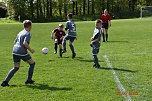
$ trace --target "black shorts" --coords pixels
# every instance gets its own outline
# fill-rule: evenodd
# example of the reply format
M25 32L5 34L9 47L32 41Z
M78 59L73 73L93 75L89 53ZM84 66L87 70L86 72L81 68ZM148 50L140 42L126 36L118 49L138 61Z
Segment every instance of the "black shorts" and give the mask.
M61 41L59 37L57 40L58 40L57 44L60 45L58 44L62 44L62 39Z
M108 29L109 28L109 24L107 23L103 23L102 26L102 28Z
M31 59L32 59L30 55L31 54L29 54L25 56L14 55L13 53L13 59L14 63L20 63L20 60L22 60L26 62L27 61Z

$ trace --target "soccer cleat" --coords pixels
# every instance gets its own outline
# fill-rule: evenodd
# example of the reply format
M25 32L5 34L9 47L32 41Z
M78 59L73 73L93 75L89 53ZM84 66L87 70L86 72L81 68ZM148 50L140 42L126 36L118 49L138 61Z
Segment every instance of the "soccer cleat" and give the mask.
M7 81L3 81L1 85L1 86L6 87L4 86L9 86L9 85Z
M28 80L24 83L27 84L32 84L36 81L30 80Z
M72 56L72 58L75 58L76 57L76 53L73 53Z

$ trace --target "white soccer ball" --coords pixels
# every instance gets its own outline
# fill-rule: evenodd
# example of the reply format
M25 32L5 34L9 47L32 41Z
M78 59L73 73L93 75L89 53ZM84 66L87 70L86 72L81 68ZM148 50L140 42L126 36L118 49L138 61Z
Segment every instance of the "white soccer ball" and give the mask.
M42 47L42 52L43 54L47 54L49 51L50 50L46 47L44 47L43 49Z

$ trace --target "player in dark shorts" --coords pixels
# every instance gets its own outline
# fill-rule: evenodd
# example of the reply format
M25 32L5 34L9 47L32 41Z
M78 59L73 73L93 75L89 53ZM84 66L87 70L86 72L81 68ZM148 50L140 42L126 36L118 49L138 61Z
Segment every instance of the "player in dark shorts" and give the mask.
M100 47L100 43L102 31L102 27L101 24L102 26L102 21L99 19L98 18L95 22L95 27L93 35L91 38L91 42L90 46L92 47L92 53L94 61L94 63L93 67L98 68L100 67L100 63L99 65L97 54L98 55Z
M66 35L64 31L63 32L64 25L63 24L59 24L59 28L54 30L55 34L54 37L57 44L58 46L59 44L59 50L60 48L59 52L61 58L62 56L62 41L65 35ZM57 51L57 50L56 49L56 51Z
M20 61L22 60L28 63L29 65L28 74L27 81L26 79L25 84L33 84L35 81L32 80L33 73L35 65L35 61L32 59L30 55L27 51L28 50L32 53L36 52L33 50L35 49L33 49L29 46L31 37L31 35L30 31L32 26L32 22L30 20L26 20L23 22L24 28L22 31L20 31L16 38L14 42L13 53L12 51L13 56L14 66L9 72L8 74L2 83L1 86L6 87L4 86L9 86L8 82L9 82L14 75L19 69L20 65Z
M105 13L101 15L101 19L103 23L102 25L103 29L103 33L102 34L103 38L103 42L107 41L108 43L108 29L110 25L111 27L111 16L109 15L107 10L105 8L104 12ZM105 41L105 37L106 35L106 39Z
M76 38L76 25L72 20L72 14L71 13L67 15L68 22L67 20L66 25L65 31L66 29L68 32L68 34L64 37L62 45L63 45L63 52L61 53L65 53L66 51L66 40L69 40L69 45L72 52L72 58L75 58L76 55L73 44L72 44Z

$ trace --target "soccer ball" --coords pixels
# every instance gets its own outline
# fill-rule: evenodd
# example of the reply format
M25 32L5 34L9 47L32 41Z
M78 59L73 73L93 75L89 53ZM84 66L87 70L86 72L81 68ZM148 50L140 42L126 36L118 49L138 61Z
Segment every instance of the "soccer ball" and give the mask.
M44 47L43 49L42 47L42 52L43 54L47 54L49 51L50 50L46 47Z

